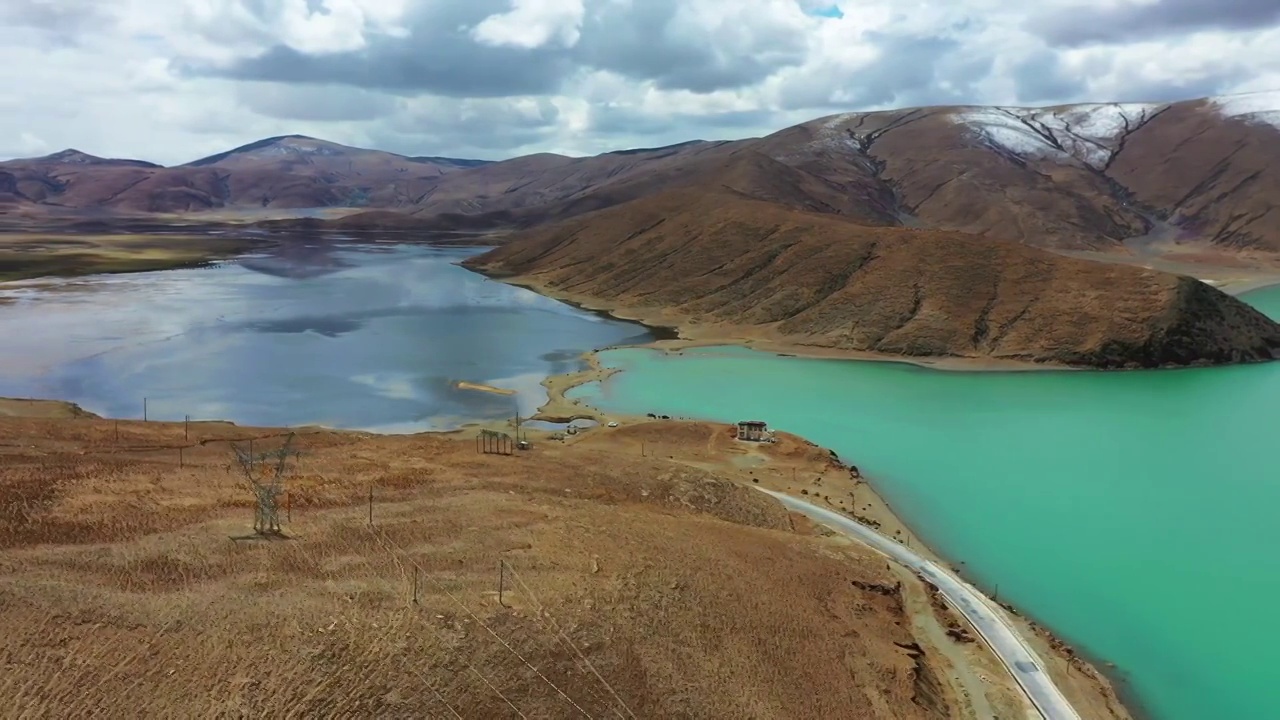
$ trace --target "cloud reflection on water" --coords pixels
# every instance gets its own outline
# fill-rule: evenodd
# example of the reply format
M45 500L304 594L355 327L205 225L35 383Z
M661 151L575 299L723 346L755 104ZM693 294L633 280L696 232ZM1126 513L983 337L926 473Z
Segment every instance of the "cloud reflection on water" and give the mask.
M54 397L75 401L97 413L129 417L141 414L141 397L148 397L149 416L162 419L225 418L248 424L320 423L361 429L439 427L440 419L509 417L517 403L525 416L546 400L541 378L579 368L580 351L647 337L635 325L609 321L524 290L484 279L454 264L474 251L410 246L378 247L376 253L352 246L307 249L309 254L270 258L277 266L299 261L311 271L268 273L233 262L219 267L87 278L69 282L0 289L0 295L19 299L0 310L0 395ZM519 399L456 390L457 379L516 388Z

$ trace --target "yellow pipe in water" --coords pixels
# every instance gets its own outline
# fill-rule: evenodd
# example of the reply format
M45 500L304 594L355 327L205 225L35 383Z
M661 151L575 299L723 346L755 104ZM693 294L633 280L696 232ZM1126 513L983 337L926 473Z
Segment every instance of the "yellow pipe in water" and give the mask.
M517 391L509 389L497 387L465 381L459 381L455 383L455 388L466 390L474 390L507 396L516 395Z

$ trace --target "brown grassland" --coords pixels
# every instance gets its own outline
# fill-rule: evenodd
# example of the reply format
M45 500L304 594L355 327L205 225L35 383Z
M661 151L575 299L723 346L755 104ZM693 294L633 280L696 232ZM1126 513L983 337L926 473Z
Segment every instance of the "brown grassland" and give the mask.
M469 433L388 436L300 429L294 446L303 453L287 476L287 540L247 540L253 505L227 441L254 437L260 450L280 443L285 431L211 423L184 424L103 420L57 404L5 401L0 416L0 668L0 704L24 717L296 717L329 716L411 717L940 718L1023 715L1026 707L997 663L920 583L862 547L827 535L745 485L768 474L771 484L798 477L814 487L856 474L813 445L787 435L771 446L742 450L726 426L671 421L594 430L567 444L533 434L534 449L511 456L479 455ZM507 566L502 604L498 600L499 561ZM1104 710L1115 703L1105 691L1090 696Z
M243 238L172 234L89 234L25 232L0 232L0 282L51 276L69 277L107 273L137 272L195 266L213 260L235 256L251 248L254 242Z

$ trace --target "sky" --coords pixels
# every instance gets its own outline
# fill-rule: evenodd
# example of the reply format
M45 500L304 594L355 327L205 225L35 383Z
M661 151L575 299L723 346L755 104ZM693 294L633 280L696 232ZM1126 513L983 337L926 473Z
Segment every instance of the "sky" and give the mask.
M580 155L699 139L730 139L761 135L831 113L943 104L1047 105L1083 101L1161 101L1280 88L1280 0L920 0L310 0L0 0L0 158L39 156L71 147L97 155L180 164L266 137L294 133L405 154L497 159L538 152Z

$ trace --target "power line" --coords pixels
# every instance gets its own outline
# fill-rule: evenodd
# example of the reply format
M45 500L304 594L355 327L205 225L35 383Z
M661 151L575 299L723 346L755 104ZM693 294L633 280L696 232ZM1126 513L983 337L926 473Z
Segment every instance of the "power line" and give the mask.
M472 665L464 660L470 670L495 692L506 704L524 720L527 720L527 716L504 695Z
M409 667L435 695L438 700L446 707L453 716L459 720L463 720L462 716L447 700L442 693L430 680L422 671L415 667ZM298 551L318 568L322 566L303 545L296 546ZM374 570L366 559L363 563L372 570ZM507 699L500 693L497 694L505 701ZM467 663L469 668L476 672L474 668ZM439 638L439 633L437 630L437 635ZM483 675L480 679L484 680ZM331 576L331 573L325 573Z
M481 673L465 658L460 658L472 672L517 714L523 719L527 720L527 716L491 682ZM397 555L395 543L375 532L372 527L366 527L376 540L388 551L401 574L403 580L407 576L403 564ZM428 623L428 626L444 644L445 640L438 629ZM449 705L449 710L459 717L458 713ZM388 545L394 546L389 548Z
M550 613L546 610L544 605L515 569L509 566L513 575L538 606L539 614L547 616L562 643L571 649L585 665L609 691L630 717L634 719L635 715L629 708L626 703L573 642L568 638ZM614 709L615 713L621 717L621 713Z
M473 619L480 626L496 639L524 664L550 686L584 716L591 720L595 719L553 682L527 660L455 596L433 578L430 574L423 572L423 575ZM384 531L381 538L404 555L403 550L386 536ZM410 564L422 570L421 566L417 562L410 559ZM378 532L371 527L370 532Z

